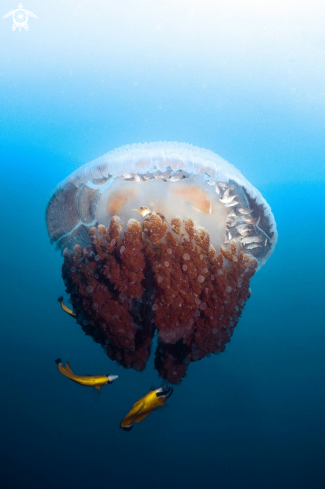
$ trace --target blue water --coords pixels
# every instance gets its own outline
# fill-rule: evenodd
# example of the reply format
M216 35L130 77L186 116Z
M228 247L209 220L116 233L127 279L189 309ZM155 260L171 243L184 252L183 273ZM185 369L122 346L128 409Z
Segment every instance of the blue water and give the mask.
M1 325L0 332L1 392L0 483L2 488L86 489L90 487L159 488L285 489L324 489L325 413L324 243L325 175L324 152L325 121L324 114L324 14L311 4L293 8L289 0L262 7L252 0L244 6L232 0L226 7L209 1L121 2L78 1L49 3L25 0L24 6L39 17L29 19L29 31L11 31L12 18L0 19L1 229ZM186 379L174 389L168 408L152 414L128 433L119 429L119 423L134 402L160 381L151 358L144 373L124 369L108 359L102 349L68 316L63 314L56 299L64 290L61 274L62 259L49 243L45 223L45 207L54 185L79 166L120 145L160 140L184 141L215 151L240 169L272 206L280 237L273 256L252 280L252 294L225 352L190 365ZM61 377L53 361L59 356L69 361L75 371L119 374L118 381L102 389L100 403L95 403L90 391ZM0 15L18 7L9 0L2 2Z

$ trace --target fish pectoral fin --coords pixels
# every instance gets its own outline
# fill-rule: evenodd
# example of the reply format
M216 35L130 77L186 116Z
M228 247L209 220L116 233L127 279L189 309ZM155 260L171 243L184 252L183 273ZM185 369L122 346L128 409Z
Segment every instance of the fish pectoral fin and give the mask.
M69 362L66 362L65 369L68 373L73 375L73 372L69 364L67 363Z
M100 386L94 386L94 389L91 389L91 395L92 399L95 403L99 403L100 401L101 393Z

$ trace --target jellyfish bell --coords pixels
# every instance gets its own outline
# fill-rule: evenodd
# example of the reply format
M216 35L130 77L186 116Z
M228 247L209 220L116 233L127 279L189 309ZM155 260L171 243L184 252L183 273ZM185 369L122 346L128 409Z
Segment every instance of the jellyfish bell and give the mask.
M126 221L131 218L139 218L132 209L139 208L146 203L153 212L160 212L170 221L177 214L192 219L195 225L206 227L215 246L219 248L224 241L226 229L235 218L236 211L239 218L238 224L255 225L260 217L259 229L268 241L266 245L255 251L253 256L258 256L259 266L263 264L271 253L276 241L276 228L274 218L270 208L257 189L252 186L235 167L212 152L186 144L172 143L151 143L126 146L110 152L76 170L56 187L47 209L47 224L51 241L61 248L71 248L75 244L89 244L89 227L102 224L107 226L113 216L118 215L121 219ZM254 208L248 213L251 201ZM236 195L235 199L229 200Z
M273 251L277 238L275 220L268 204L259 192L242 175L236 168L212 152L186 144L172 143L152 143L127 146L110 152L78 169L57 186L47 207L46 220L51 242L64 252L63 277L79 322L94 336L104 345L109 356L127 367L143 370L149 356L154 331L159 331L155 363L160 375L176 384L185 375L188 364L209 354L223 351L225 343L229 341L249 294L249 283L252 276L266 261Z

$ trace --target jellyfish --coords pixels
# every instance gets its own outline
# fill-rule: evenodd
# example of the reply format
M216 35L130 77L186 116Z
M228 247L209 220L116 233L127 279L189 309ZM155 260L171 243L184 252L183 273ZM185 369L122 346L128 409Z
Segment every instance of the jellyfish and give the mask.
M114 150L76 170L56 187L48 204L46 212L47 229L51 240L63 254L62 276L79 324L87 334L103 346L109 357L127 368L143 371L151 352L155 333L157 340L154 365L161 376L176 385L185 377L189 364L210 354L222 352L229 341L250 295L250 280L271 255L277 240L276 224L270 207L257 189L252 186L235 167L214 153L188 144L160 142L146 144L130 145Z

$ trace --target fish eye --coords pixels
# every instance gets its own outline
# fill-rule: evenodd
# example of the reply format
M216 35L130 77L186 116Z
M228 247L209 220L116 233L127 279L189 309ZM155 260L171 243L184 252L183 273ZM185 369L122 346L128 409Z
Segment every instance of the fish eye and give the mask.
M156 394L158 398L161 397L166 398L170 397L173 391L173 388L169 386L162 386L156 393Z

